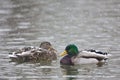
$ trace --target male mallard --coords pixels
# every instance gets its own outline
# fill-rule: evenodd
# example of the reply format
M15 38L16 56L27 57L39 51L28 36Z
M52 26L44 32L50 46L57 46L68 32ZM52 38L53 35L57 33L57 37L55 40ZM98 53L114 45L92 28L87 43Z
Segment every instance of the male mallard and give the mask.
M57 52L52 46L50 42L43 42L41 43L39 48L35 47L25 47L21 49L19 49L13 52L9 55L9 57L12 61L19 62L34 62L47 61L51 61L57 59L56 52L57 54Z
M90 49L92 50L84 50L79 52L77 46L73 44L68 44L70 45L66 45L68 46L66 47L64 52L59 55L64 56L60 61L61 64L69 65L80 64L95 63L101 62L102 61L106 61L107 60L109 56L108 57L108 53L101 52L101 51L94 50Z

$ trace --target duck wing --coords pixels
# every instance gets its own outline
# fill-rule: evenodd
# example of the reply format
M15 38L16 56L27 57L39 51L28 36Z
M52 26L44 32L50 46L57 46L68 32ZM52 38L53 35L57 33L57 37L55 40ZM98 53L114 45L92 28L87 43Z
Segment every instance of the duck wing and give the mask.
M94 58L98 60L99 61L108 59L108 58L107 54L102 54L102 52L98 53L100 52L93 51L89 51L85 50L84 51L80 51L80 54L79 52L78 57L87 58Z

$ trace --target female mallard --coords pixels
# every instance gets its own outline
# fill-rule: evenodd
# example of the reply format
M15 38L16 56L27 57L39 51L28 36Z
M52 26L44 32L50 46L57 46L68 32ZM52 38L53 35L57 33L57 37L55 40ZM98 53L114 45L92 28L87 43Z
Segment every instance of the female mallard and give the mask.
M84 50L79 52L77 46L73 44L69 44L65 49L65 51L59 55L64 56L60 61L61 64L69 65L80 64L95 63L101 62L102 61L106 61L107 60L109 56L108 57L108 53L100 52L102 51L92 50L93 49L89 50Z
M57 52L52 46L50 42L43 42L41 43L39 48L35 47L25 47L21 49L19 49L13 52L9 55L9 57L12 61L19 62L34 62L47 61L51 61L57 59L56 52L57 54Z

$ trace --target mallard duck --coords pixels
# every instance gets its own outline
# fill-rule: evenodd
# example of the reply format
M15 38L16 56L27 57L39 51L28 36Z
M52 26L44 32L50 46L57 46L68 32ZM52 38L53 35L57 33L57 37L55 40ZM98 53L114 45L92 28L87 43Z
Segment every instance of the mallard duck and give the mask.
M103 52L95 50L92 49L79 51L77 46L73 44L70 44L66 46L65 51L60 54L60 56L64 56L60 61L61 64L69 65L80 64L95 63L103 62L107 60L109 57L108 53Z
M52 46L50 42L44 41L46 42L42 42L39 47L25 47L21 49L16 50L9 55L9 57L12 61L19 62L35 62L46 61L51 62L52 60L56 60L57 58L56 54L57 52Z

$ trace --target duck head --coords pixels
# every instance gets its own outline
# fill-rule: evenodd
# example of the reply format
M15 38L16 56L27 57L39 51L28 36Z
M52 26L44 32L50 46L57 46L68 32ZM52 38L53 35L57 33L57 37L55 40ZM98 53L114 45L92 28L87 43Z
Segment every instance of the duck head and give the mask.
M52 46L50 42L44 41L43 43L42 41L39 47L44 49L48 49L47 50L51 48Z
M68 44L70 45L67 45L64 51L64 52L61 53L60 56L63 56L67 54L68 55L72 57L72 56L76 56L79 52L77 46L73 44Z

